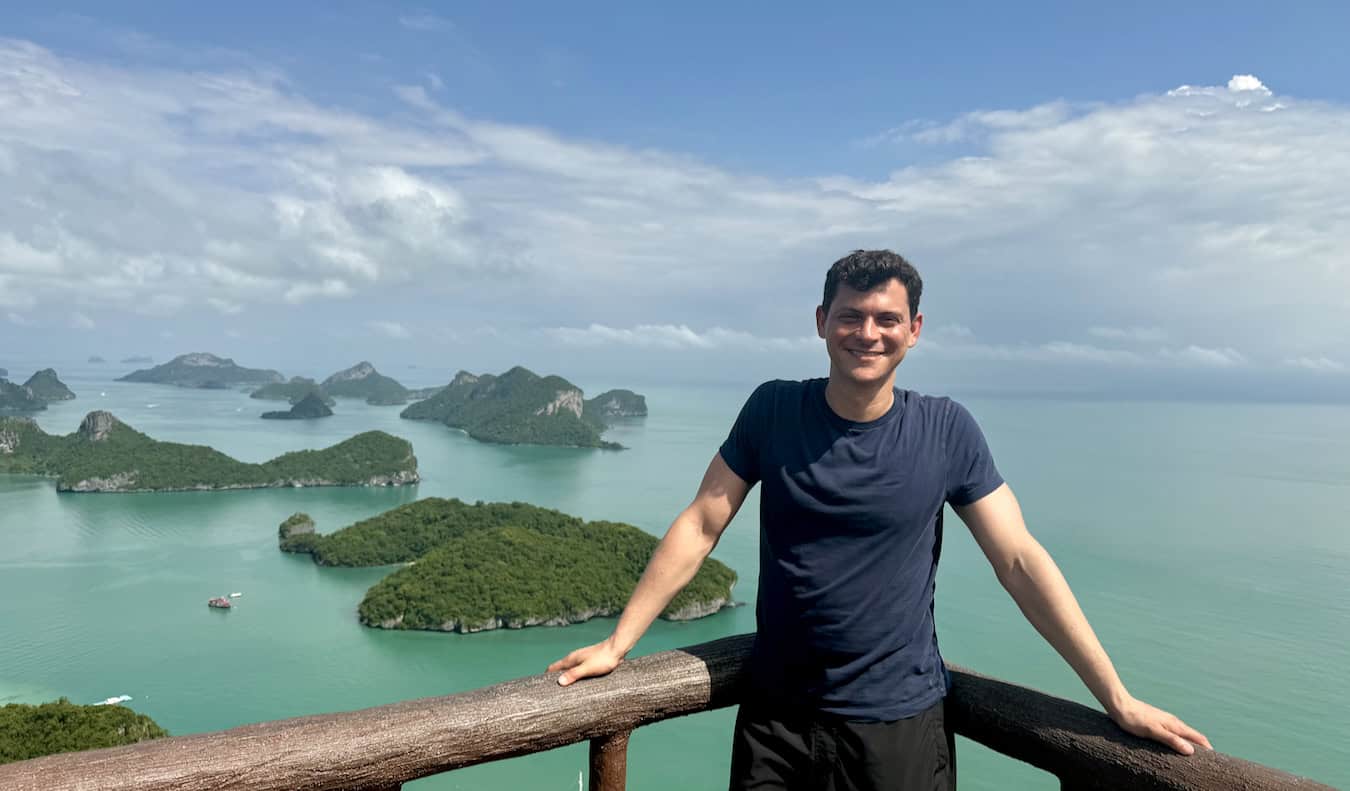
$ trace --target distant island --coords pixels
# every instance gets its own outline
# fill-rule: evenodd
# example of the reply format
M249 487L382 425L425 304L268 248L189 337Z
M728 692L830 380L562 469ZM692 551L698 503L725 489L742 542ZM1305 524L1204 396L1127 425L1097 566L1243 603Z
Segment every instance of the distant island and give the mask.
M395 380L379 373L370 362L363 361L351 367L336 373L324 380L320 386L325 393L333 397L362 399L372 405L402 405L409 400L408 390Z
M601 435L607 425L606 418L619 414L646 414L645 398L629 391L610 391L590 401L585 401L581 389L559 376L542 377L518 365L500 376L472 374L461 370L448 385L430 397L407 407L400 417L417 420L434 420L465 431L471 437L481 441L510 444L532 444L621 449L621 445L603 440Z
M120 705L77 705L64 698L38 705L10 704L0 707L0 764L26 760L52 754L120 746L168 736L168 732L147 716Z
M31 418L11 417L0 418L0 473L38 474L57 478L57 491L82 492L134 492L323 486L376 486L413 484L419 480L413 448L406 440L378 431L365 432L323 450L307 450L288 453L261 464L243 463L209 447L157 441L131 428L106 411L89 412L75 433L65 436L47 435Z
M138 370L120 378L116 381L168 384L188 388L223 389L242 384L255 384L284 381L284 377L277 371L268 369L251 369L238 366L231 358L223 358L207 353L192 353L181 355L166 363L147 369Z
M293 405L290 410L270 411L262 413L261 418L268 419L294 420L301 419L313 419L332 416L333 412L325 403L318 392L311 392Z
M250 394L250 398L266 400L285 400L292 404L296 404L310 394L317 394L325 405L331 407L335 405L335 400L329 395L312 379L296 376L285 382L268 383L255 390Z
M106 360L100 356L95 355L88 358L87 362L91 364L102 364L106 362Z
M647 417L648 411L644 396L625 389L613 389L584 402L583 417L603 420L616 418Z
M39 397L28 387L12 383L0 377L0 415L8 415L28 413L47 409L47 402Z
M7 369L3 368L0 368L0 378L7 378L9 374Z
M51 368L46 368L34 373L24 385L38 398L46 402L76 399L75 394L59 379L55 370Z
M429 498L401 506L328 535L316 534L313 519L297 513L279 525L279 541L282 551L310 554L317 564L328 566L371 566L408 563L369 589L358 610L361 624L381 628L468 632L539 625L563 625L620 613L658 542L656 538L634 526L611 522L587 522L567 514L522 503L481 503L470 505L456 499ZM732 569L710 558L662 614L665 619L684 620L706 616L732 605L731 593L737 577Z
M140 364L153 363L153 359L151 357L142 355L134 355L119 360L123 364Z

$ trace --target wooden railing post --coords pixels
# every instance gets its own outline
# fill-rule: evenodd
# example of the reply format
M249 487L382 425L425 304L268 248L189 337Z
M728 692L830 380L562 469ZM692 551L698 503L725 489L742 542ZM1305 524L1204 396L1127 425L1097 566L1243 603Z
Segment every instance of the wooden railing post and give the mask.
M631 731L624 731L608 736L590 740L589 761L589 791L626 791L626 753Z

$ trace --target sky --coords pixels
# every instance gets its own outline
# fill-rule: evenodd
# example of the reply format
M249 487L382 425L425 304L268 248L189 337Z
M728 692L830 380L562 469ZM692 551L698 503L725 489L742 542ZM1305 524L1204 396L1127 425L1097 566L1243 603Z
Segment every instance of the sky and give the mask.
M417 386L458 369L498 373L518 363L585 384L731 382L823 375L828 366L812 320L828 264L855 248L893 248L925 276L923 337L901 368L899 384L937 393L1350 401L1350 47L1350 6L1335 3L1103 4L1062 3L818 4L515 4L269 3L193 4L0 3L0 363L213 352L248 365L319 378L362 359Z

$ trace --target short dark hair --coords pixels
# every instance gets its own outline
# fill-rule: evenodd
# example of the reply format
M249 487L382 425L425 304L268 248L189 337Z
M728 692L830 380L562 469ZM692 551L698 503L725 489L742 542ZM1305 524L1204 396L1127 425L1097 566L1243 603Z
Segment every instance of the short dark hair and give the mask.
M825 279L822 308L827 314L841 282L858 291L865 292L883 285L890 279L897 279L906 288L911 319L917 314L922 290L922 280L916 269L903 257L889 250L856 250L832 264Z

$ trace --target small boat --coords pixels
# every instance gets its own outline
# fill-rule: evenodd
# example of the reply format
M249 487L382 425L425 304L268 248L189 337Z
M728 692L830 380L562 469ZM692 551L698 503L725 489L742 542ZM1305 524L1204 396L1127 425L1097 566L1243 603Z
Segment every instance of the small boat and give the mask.
M97 706L106 705L116 705L133 699L128 695L120 695L105 699L96 703L92 704Z
M229 595L230 598L237 598L243 596L242 592L234 592Z
M229 609L232 607L232 603L229 598L221 596L223 597L215 597L208 600L208 607L220 609Z

